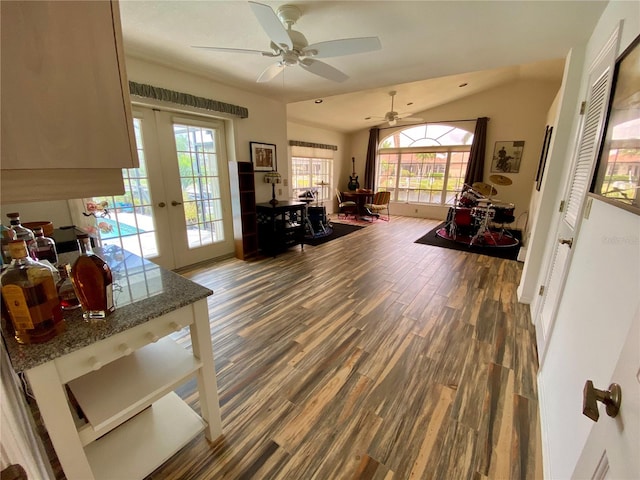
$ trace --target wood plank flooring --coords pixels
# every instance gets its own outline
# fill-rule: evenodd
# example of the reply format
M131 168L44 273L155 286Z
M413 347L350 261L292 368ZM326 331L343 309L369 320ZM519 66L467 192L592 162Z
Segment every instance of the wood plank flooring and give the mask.
M209 302L212 336L225 436L212 445L201 435L147 479L327 479L526 479L543 478L536 387L537 357L534 331L527 306L517 303L516 289L523 267L517 262L412 243L439 222L430 220L393 217L390 223L380 221L352 234L316 247L295 248L277 257L247 263L232 258L184 274L215 291ZM178 392L198 409L197 393L192 382ZM189 335L175 335L188 348Z

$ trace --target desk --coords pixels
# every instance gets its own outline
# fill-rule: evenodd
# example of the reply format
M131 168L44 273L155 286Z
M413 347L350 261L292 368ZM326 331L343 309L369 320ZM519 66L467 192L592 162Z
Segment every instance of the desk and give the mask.
M350 191L348 192L344 192L342 193L344 201L355 201L357 206L358 214L361 217L367 216L371 216L371 213L365 206L366 203L372 203L367 199L372 200L375 193L371 192L366 192Z

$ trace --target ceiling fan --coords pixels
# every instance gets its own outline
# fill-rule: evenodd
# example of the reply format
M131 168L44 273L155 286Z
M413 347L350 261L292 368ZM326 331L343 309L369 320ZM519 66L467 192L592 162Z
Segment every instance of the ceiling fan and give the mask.
M390 91L388 96L391 96L391 109L386 113L384 117L368 117L364 120L377 119L375 118L382 119L390 126L395 126L399 122L408 124L415 123L420 123L424 122L424 119L417 117L413 117L411 113L407 113L401 114L394 110L394 98L397 93L396 91Z
M365 37L334 40L321 42L309 45L303 34L291 28L300 17L302 12L299 8L293 5L282 5L277 9L277 13L267 5L251 1L249 5L260 24L271 40L270 51L204 46L192 46L192 47L224 52L256 54L280 59L276 63L271 65L259 75L257 82L268 82L277 76L285 67L298 65L307 71L336 82L343 82L349 78L346 74L327 64L315 59L342 56L369 52L381 49L381 44L378 37Z

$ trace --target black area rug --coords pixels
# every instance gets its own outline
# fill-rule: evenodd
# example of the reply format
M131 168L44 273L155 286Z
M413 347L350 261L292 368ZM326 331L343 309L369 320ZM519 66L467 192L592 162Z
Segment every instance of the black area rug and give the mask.
M509 247L476 246L476 245L471 246L439 237L435 234L439 229L444 227L446 223L443 222L430 231L425 235L414 242L416 243L441 247L460 251L464 251L500 258L512 260L516 260L521 244ZM512 235L519 240L521 240L521 232L517 230L506 230Z
M332 225L333 230L331 234L321 237L313 238L304 238L304 245L310 245L315 246L326 243L337 238L347 235L363 228L365 228L364 226L352 225L334 222Z

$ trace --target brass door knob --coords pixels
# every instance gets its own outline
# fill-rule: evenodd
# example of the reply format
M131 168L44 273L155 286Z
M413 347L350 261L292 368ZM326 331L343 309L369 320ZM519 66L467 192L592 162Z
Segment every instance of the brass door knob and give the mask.
M174 206L182 205L182 202L178 202L174 200L174 201L171 202L171 205Z
M608 390L603 391L595 388L592 381L588 380L585 384L583 392L583 414L595 422L597 422L599 418L598 402L605 404L607 416L616 417L620 409L622 397L621 388L618 384L614 383L610 385Z
M160 202L158 205L158 207L163 208L167 205L166 204L165 202Z

